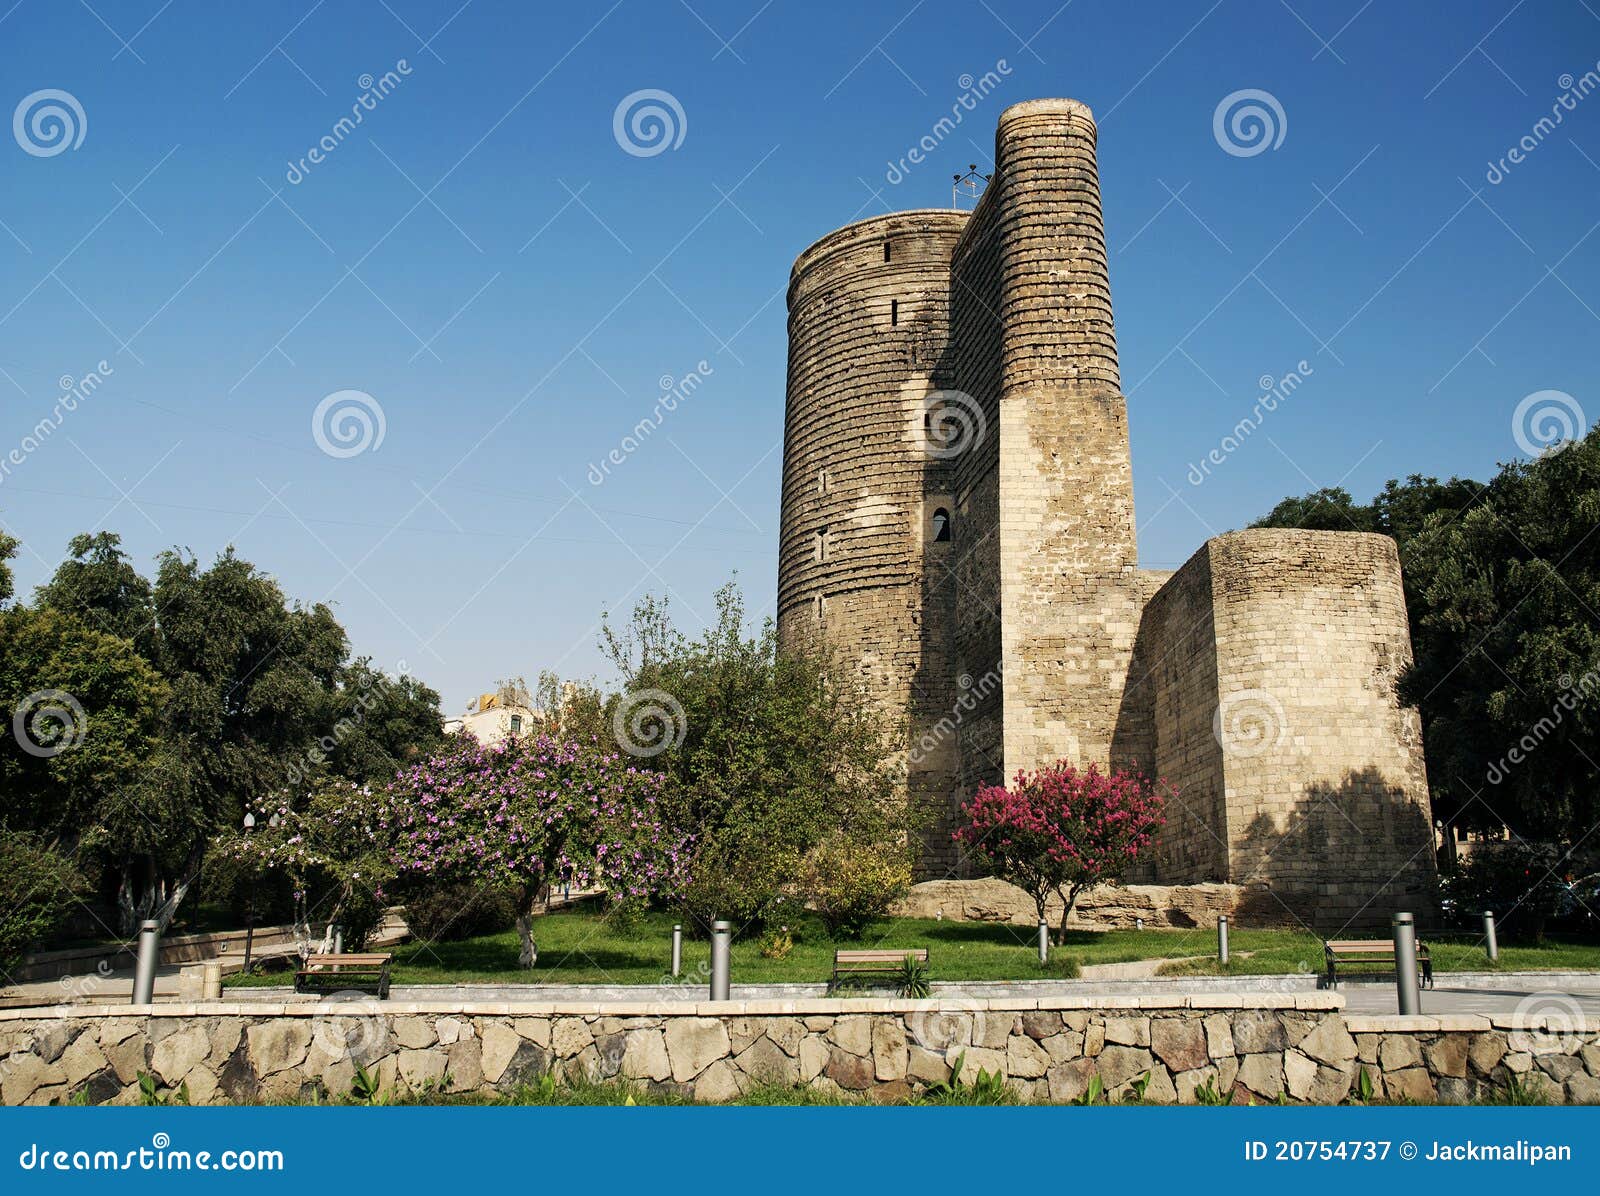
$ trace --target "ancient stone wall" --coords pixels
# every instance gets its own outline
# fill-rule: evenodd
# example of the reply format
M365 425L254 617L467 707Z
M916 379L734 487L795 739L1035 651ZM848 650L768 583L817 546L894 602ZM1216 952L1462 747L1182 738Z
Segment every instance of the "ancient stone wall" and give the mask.
M1025 1101L1058 1103L1076 1099L1098 1075L1108 1098L1119 1101L1141 1080L1146 1101L1193 1104L1214 1094L1224 1100L1339 1103L1356 1090L1364 1069L1378 1099L1460 1102L1503 1095L1511 1083L1552 1103L1600 1103L1600 1028L1579 1019L1459 1016L1388 1018L1345 1015L1336 994L1292 994L921 1001L855 1000L477 1005L411 1005L370 1002L228 1002L127 1011L100 1007L0 1011L0 1097L4 1104L138 1103L140 1072L198 1104L288 1103L348 1096L359 1063L385 1091L501 1094L553 1072L558 1078L621 1079L703 1101L732 1101L756 1083L809 1084L827 1091L892 1099L949 1078L954 1060L964 1057L963 1074L998 1072Z
M996 142L996 176L1002 188L995 209L1001 263L1000 312L1002 339L999 415L999 529L1002 606L1002 656L1006 663L1004 732L1005 772L1037 767L1062 758L1107 766L1140 611L1126 408L1119 386L1096 158L1096 128L1088 109L1074 100L1039 100L1012 106L1001 115Z
M1080 102L1032 100L1004 110L995 137L995 172L974 212L913 212L867 220L826 236L797 260L789 293L791 345L779 583L779 627L786 644L820 632L858 664L873 693L908 723L910 792L936 812L920 867L923 878L970 874L949 840L958 806L974 789L1059 760L1159 773L1179 788L1159 850L1131 881L1265 883L1305 919L1326 926L1382 917L1397 904L1426 911L1432 866L1418 716L1397 704L1393 682L1411 655L1393 542L1332 533L1245 532L1210 540L1177 576L1138 570L1126 406L1121 396L1096 160L1096 123ZM1221 735L1255 701L1292 730L1261 743Z
M948 340L950 252L966 223L966 213L941 210L898 214L859 222L828 235L801 255L794 266L788 295L790 344L779 562L778 623L781 641L790 648L819 637L855 666L869 694L888 712L915 750L926 728L952 709L955 686L947 612L953 604L953 584L941 559L951 544L936 541L938 518L949 521L953 504L950 460L938 451L942 413L930 396L946 383L939 373ZM955 784L956 754L953 739L908 753L908 784L913 800L948 796ZM938 846L949 854L947 830Z
M1381 924L1396 907L1426 914L1432 904L1433 844L1419 714L1398 702L1397 680L1413 659L1397 551L1389 536L1257 528L1218 537L1206 545L1213 581L1220 736L1227 800L1230 881L1268 883L1315 926L1339 928L1353 919Z

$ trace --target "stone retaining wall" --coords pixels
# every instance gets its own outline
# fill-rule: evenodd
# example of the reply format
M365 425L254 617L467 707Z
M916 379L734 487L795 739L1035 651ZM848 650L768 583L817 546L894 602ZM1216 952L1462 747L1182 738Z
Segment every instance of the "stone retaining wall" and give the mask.
M348 1093L359 1061L384 1087L486 1094L505 1091L545 1074L631 1080L705 1101L731 1101L757 1082L802 1083L890 1100L949 1077L952 1061L965 1054L964 1076L996 1070L1029 1102L1067 1102L1081 1095L1096 1074L1113 1101L1148 1073L1147 1101L1193 1103L1210 1088L1237 1101L1341 1102L1366 1070L1376 1097L1450 1103L1489 1098L1513 1080L1551 1103L1600 1103L1600 1027L1576 1014L1534 1018L1460 1016L1401 1018L1345 1015L1337 993L912 1001L842 1000L548 1004L416 1004L366 1001L242 1002L0 1011L0 1095L6 1105L64 1103L81 1091L91 1103L138 1103L141 1071L199 1103L281 1103Z

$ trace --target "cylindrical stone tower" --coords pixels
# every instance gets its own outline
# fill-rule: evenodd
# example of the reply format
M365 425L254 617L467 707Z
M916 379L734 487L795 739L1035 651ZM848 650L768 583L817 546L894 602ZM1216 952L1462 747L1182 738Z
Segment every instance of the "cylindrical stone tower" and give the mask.
M899 728L913 732L908 769L913 798L931 786L946 795L954 783L955 739L919 750L917 727L928 711L935 720L948 713L954 681L948 637L952 587L948 583L952 465L937 393L946 382L951 252L969 217L961 211L927 209L868 219L833 232L799 255L788 290L789 356L779 559L778 625L781 642L793 648L819 635L857 670L867 690Z

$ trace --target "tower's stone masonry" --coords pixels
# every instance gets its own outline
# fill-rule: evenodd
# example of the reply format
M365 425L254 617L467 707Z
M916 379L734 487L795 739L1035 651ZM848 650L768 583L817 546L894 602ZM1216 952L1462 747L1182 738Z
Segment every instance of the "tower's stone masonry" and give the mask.
M1175 575L1138 569L1126 405L1120 387L1096 161L1096 128L1088 107L1069 99L1015 104L1000 116L993 178L974 212L912 211L856 223L823 238L796 261L789 291L790 349L779 575L779 635L791 646L819 634L856 665L870 693L909 728L909 790L939 814L922 858L925 876L957 875L964 867L948 840L957 805L976 787L1058 759L1158 773L1179 788L1154 866L1138 879L1169 883L1225 881L1268 885L1290 915L1328 925L1385 916L1399 897L1414 909L1426 901L1432 875L1429 811L1417 714L1398 705L1394 682L1410 660L1408 627L1393 541L1351 533L1248 531L1212 539Z

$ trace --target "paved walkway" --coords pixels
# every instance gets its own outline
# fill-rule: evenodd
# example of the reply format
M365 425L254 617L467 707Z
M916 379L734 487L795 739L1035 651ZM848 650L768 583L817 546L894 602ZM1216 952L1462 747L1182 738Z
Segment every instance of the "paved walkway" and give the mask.
M1525 973L1496 984L1502 978L1484 975L1483 987L1454 984L1448 974L1437 977L1437 987L1421 992L1421 1013L1502 1014L1516 1012L1521 1005L1525 1013L1547 1015L1577 1011L1600 1019L1600 974L1537 977ZM1337 989L1345 997L1347 1011L1370 1014L1392 1014L1397 1012L1397 995L1393 983L1346 982Z

